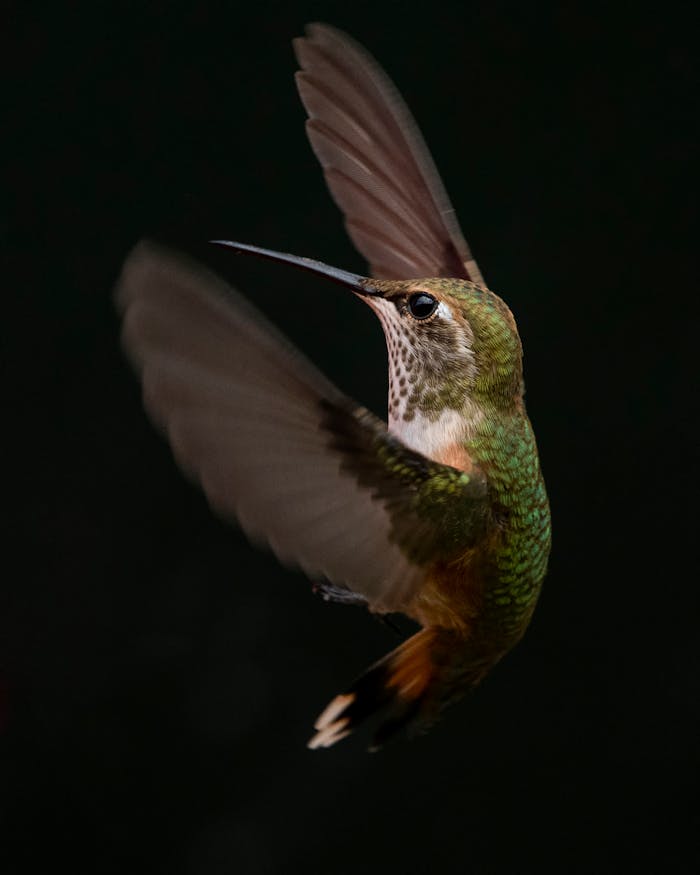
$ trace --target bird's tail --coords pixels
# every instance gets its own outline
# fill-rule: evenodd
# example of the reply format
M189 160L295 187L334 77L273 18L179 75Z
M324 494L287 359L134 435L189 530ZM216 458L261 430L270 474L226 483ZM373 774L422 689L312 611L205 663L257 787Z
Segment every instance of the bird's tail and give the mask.
M473 660L464 649L466 642L450 631L436 627L426 627L372 666L343 693L335 697L315 722L316 733L307 745L312 749L329 747L348 735L369 717L378 712L384 712L384 719L375 733L370 750L377 750L398 731L410 723L428 724L434 720L442 706L475 686L488 671L494 660Z

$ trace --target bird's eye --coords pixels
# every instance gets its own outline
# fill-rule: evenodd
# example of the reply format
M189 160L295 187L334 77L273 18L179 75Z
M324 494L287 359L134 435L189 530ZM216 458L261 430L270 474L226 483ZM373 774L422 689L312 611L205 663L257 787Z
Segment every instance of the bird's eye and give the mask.
M437 308L439 302L432 296L423 292L412 294L408 301L408 305L411 315L418 320L426 319L434 313Z

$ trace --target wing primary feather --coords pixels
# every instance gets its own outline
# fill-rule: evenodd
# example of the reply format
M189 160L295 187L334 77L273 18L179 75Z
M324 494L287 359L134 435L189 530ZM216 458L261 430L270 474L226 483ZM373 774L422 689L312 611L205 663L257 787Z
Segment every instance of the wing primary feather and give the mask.
M309 116L306 129L333 196L344 214L353 242L370 263L372 275L389 279L408 279L435 275L459 277L483 285L483 278L458 225L456 215L434 163L414 119L393 83L373 58L362 47L344 33L324 24L311 24L306 35L293 41L301 69L296 78L299 93ZM383 228L383 236L375 238L368 234L353 234L353 227ZM367 195L361 198L338 174L339 170ZM388 239L392 241L392 252L386 249ZM356 172L349 171L349 162L354 166Z
M154 244L140 244L126 261L117 292L117 303L123 314L123 343L143 382L145 407L170 442L176 460L190 477L200 483L213 509L227 519L236 519L252 539L269 544L282 560L302 568L314 579L321 577L366 599L373 611L402 611L426 578L428 559L443 529L433 508L425 518L415 499L421 485L434 477L451 477L457 487L451 491L457 502L475 502L477 519L482 496L473 484L463 487L457 472L414 453L389 434L384 423L342 394L253 308L217 277L195 263Z

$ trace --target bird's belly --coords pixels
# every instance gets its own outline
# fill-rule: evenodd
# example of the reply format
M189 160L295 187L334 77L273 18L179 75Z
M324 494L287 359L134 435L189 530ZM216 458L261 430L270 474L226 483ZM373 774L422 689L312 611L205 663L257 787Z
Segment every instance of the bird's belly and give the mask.
M503 561L501 540L503 532L494 531L477 546L466 552L461 560L450 563L437 563L430 568L424 583L405 612L424 626L438 626L456 631L468 638L477 637L499 642L507 649L521 636L528 624L536 603L544 571L535 564L517 562L513 564Z
M471 550L460 561L447 564L435 564L430 568L425 581L408 606L406 613L424 626L438 626L459 631L465 635L469 635L479 616L482 599L482 582L478 572L475 551Z

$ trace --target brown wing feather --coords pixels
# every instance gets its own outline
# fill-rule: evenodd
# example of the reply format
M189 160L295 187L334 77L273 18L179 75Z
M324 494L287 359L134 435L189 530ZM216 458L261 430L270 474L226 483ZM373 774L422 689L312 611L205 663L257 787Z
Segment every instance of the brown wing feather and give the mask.
M334 198L345 216L347 230L359 251L368 259L373 276L390 279L442 276L461 277L483 285L483 279L459 227L456 217L436 168L416 124L396 88L373 58L347 35L327 25L314 24L307 27L307 36L293 41L301 70L296 76L299 92L308 114L307 132Z
M141 243L127 259L117 290L117 303L124 316L123 343L142 377L145 406L156 423L167 433L178 463L201 484L213 508L225 517L236 518L251 537L266 541L279 557L300 566L312 577L322 576L365 597L376 610L401 610L425 579L427 558L435 554L435 540L443 537L442 528L419 516L414 502L420 485L436 475L455 479L454 500L463 501L468 490L474 490L475 519L480 519L484 488L475 481L462 489L459 472L434 464L392 438L381 421L346 398L245 301L217 277L187 259L150 244ZM384 460L388 455L397 461L398 476Z

